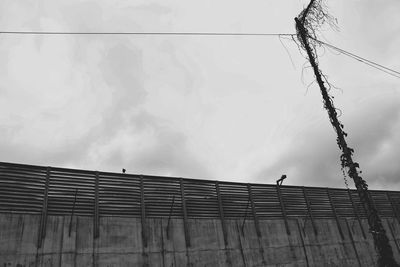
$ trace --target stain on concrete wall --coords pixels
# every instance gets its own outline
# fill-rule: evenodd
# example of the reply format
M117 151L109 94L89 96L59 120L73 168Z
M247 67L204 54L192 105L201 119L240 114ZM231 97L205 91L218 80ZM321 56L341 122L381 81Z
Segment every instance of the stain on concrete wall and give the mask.
M182 219L173 218L168 222L168 218L147 218L144 230L147 238L147 246L144 247L141 218L113 217L101 217L99 227L99 237L94 239L93 228L93 218L87 217L53 216L47 216L45 236L42 245L38 248L38 233L40 225L40 215L1 213L0 218L0 266L108 266L158 266L162 267L179 266L375 266L376 256L371 235L367 232L364 239L359 222L354 219L339 219L340 227L343 233L343 238L339 232L339 227L334 219L315 219L317 234L308 218L288 219L290 235L286 231L284 221L279 219L259 220L260 233L258 236L253 219L226 220L227 239L225 243L220 219L188 219L188 232L191 246L186 246L184 223ZM383 222L391 243L396 259L400 262L400 224L392 219L384 219ZM367 221L362 221L364 230L368 229ZM71 222L71 233L68 232Z

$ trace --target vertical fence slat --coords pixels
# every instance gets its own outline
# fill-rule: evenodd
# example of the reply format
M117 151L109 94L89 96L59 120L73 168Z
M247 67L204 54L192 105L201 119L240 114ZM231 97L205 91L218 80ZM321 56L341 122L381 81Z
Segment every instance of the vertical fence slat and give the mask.
M69 237L71 236L72 226L72 222L75 210L76 201L77 197L78 190L76 187L74 198L73 205L71 213L70 221L69 225L69 229L68 234L69 232Z
M180 179L180 184L182 203L182 208L184 224L185 240L187 248L188 247L190 247L190 238L188 228L188 219L186 203L185 191L184 180L182 179Z
M394 232L392 225L392 224L388 219L387 224L390 231L394 242L399 253L400 253L400 249L397 238Z
M284 221L287 234L290 235L290 229L288 223L286 211L284 203L282 196L280 185L277 183L276 187L278 199L280 204L282 214Z
M362 267L362 266L357 249L353 236L352 231L348 223L347 217L345 220L348 232L351 242L356 258L358 263L360 267Z
M315 235L319 235L318 234L317 228L314 221L313 211L312 210L311 203L309 201L307 193L307 189L304 187L302 187L303 191L303 195L305 200L308 212L308 214L311 220L312 225Z
M397 211L397 207L395 206L391 197L390 192L386 192L387 200L388 198L393 214L396 218L398 222L399 223L400 223L400 219Z
M251 184L247 184L248 192L251 205L252 213L256 230L257 236L260 237L261 237L261 234L259 224L258 215L257 217L255 206L254 199L253 197Z
M172 200L169 214L167 224L166 230L167 238L168 240L170 237L169 230L171 218L174 207L175 201L175 196L174 194Z
M98 238L99 236L99 217L100 219L99 210L99 173L97 170L95 173L95 192L94 211L94 238Z
M217 195L218 200L219 212L222 228L223 231L224 243L226 247L228 244L226 227L224 215L223 205L223 201L222 196L220 192L219 182L217 181L215 184Z
M362 224L360 217L358 213L357 207L356 207L352 196L351 191L350 189L347 189L348 193L353 209L355 215L357 219L361 230L363 235L363 238L366 239L366 235L363 227Z
M140 200L141 212L141 218L142 236L142 240L144 247L147 247L147 235L146 214L146 210L144 184L143 177L141 174L140 179L140 196L141 202Z
M304 240L301 227L300 224L298 217L296 220L297 227L301 242L301 247L302 245L304 255L306 262L307 267L311 266L309 264L309 262L307 252L307 251Z
M51 168L47 166L46 172L46 176L45 187L44 192L42 209L38 236L38 247L39 249L42 245L43 239L45 238L47 221L48 200L48 195L50 179Z
M331 195L331 191L328 187L327 189L327 192L330 204L335 217L335 218L339 232L342 239L343 240L344 240L344 236L342 230L337 213L336 208Z

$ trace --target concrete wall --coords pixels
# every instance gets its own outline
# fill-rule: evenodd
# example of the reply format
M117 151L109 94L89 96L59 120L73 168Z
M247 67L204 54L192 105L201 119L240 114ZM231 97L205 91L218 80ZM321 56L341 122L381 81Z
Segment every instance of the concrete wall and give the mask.
M253 220L230 220L226 220L227 241L225 245L221 222L216 219L188 219L188 231L190 238L190 247L186 246L183 219L171 219L167 230L168 218L146 219L147 248L143 246L142 235L142 227L140 218L128 218L106 217L100 218L100 234L98 238L93 238L93 219L89 217L73 217L71 232L69 235L70 216L51 216L47 217L46 233L42 246L38 248L38 232L40 221L40 215L4 214L0 215L0 266L161 266L375 266L376 254L366 221L362 221L367 239L364 239L358 221L351 219L340 219L342 238L335 220L322 219L316 220L317 236L309 219L289 219L291 235L287 234L283 220L260 220L260 237L256 232ZM400 245L400 227L397 221L388 219L383 221L397 259L400 263L399 248L394 240L395 236Z

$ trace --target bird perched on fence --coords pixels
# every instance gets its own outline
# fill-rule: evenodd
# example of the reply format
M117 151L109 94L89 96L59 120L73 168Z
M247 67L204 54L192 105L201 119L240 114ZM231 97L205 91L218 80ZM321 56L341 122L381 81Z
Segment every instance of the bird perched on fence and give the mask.
M126 174L124 173L126 173L126 169L123 168L122 171L122 173Z

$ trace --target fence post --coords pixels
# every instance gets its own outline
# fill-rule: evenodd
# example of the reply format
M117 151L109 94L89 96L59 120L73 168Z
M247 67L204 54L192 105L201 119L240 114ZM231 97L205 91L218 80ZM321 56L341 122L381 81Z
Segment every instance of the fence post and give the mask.
M277 191L278 199L280 204L282 215L284 219L285 226L287 234L290 235L290 230L287 219L286 210L285 208L284 203L281 192L281 188L278 182L277 183L276 187Z
M354 201L352 197L351 190L349 189L347 189L348 193L353 209L354 212L358 221L359 225L363 235L363 238L366 239L366 237L365 232L360 219L357 208L356 207Z
M303 193L307 207L308 213L311 220L312 225L315 235L318 235L318 232L315 224L313 215L312 211L311 204L309 201L307 193L307 190L303 185L302 190L303 188Z
M71 236L72 226L72 222L75 210L77 196L78 190L78 188L76 188L74 197L73 206L72 208L70 221L69 226L69 237Z
M140 186L141 204L141 217L142 235L142 240L144 247L147 247L147 234L146 229L147 231L146 222L146 214L145 199L144 186L143 177L144 176L140 175Z
M48 200L48 195L50 179L51 167L47 167L46 170L46 177L44 195L42 208L38 237L38 242L37 246L39 249L42 245L42 242L45 237L46 231L47 220Z
M342 231L339 219L337 213L336 208L333 201L331 194L331 191L328 187L327 190L329 201L333 211L337 225L340 235L342 239L343 240L344 240L344 236Z
M252 192L251 184L247 184L249 197L251 205L252 211L253 216L255 225L256 231L258 237L261 237L261 234L259 226L259 222L258 217L256 213L255 205L253 197Z
M229 245L228 244L226 228L224 214L223 205L223 201L222 196L220 192L219 182L217 180L215 184L217 195L218 200L219 212L220 218L223 232L224 242L225 246Z
M387 199L388 199L391 206L393 212L398 222L399 223L400 223L400 219L398 215L397 208L393 202L392 198L391 197L390 192L386 192Z
M181 177L180 181L180 185L182 202L182 209L183 213L185 238L186 246L189 247L190 247L190 238L188 228L188 218L186 204L185 192L184 183L183 179Z
M99 211L99 173L97 170L95 173L95 196L94 215L94 238L98 238L99 236L99 216L100 218Z

